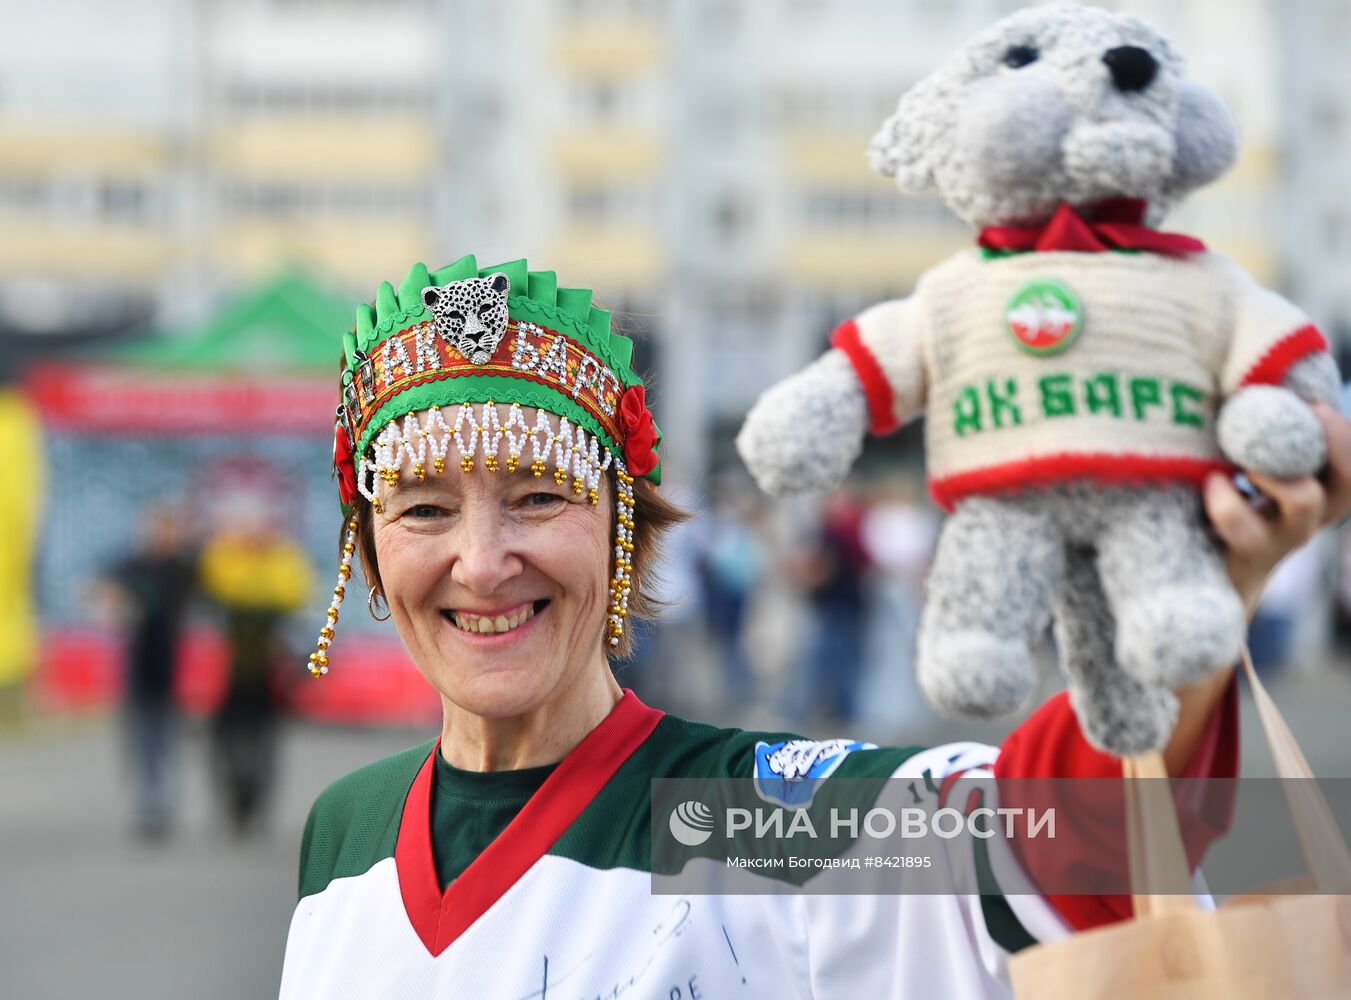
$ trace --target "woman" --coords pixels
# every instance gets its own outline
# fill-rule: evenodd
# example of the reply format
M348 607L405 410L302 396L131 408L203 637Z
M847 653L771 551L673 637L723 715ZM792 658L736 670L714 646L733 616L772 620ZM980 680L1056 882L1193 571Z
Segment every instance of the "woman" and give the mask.
M347 529L339 586L310 667L323 674L354 552L360 551L373 602L382 598L418 667L441 695L444 719L440 737L347 775L322 793L311 812L302 844L300 895L288 938L282 997L415 997L1005 996L1007 955L1021 946L1120 918L1130 909L1117 898L974 895L654 895L651 884L651 779L661 777L744 777L788 787L797 779L900 776L936 794L951 775L992 771L997 776L1119 776L1119 763L1087 747L1063 696L1052 699L1012 734L1002 750L967 743L921 751L718 729L666 716L619 689L608 656L625 652L627 613L641 613L655 543L682 514L659 498L658 435L629 362L630 347L583 290L558 288L552 272L531 272L523 261L481 269L470 256L433 274L417 264L397 292L387 282L346 339L347 365L336 447ZM1220 478L1207 486L1207 509L1230 548L1229 571L1251 606L1274 562L1351 503L1351 426L1324 413L1333 458L1333 483L1259 481L1280 506L1277 518L1265 522ZM1230 670L1183 692L1181 718L1165 756L1172 774L1233 776L1236 769L1236 695Z

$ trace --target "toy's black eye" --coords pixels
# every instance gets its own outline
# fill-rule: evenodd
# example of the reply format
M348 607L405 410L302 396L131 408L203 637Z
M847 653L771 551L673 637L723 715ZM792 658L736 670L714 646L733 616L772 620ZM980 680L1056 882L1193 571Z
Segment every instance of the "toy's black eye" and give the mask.
M463 321L464 317L461 311L457 310L450 310L447 315L452 321Z
M1036 48L1026 45L1017 45L1009 48L1005 53L1002 60L1003 64L1011 68L1018 69L1037 61L1039 53Z

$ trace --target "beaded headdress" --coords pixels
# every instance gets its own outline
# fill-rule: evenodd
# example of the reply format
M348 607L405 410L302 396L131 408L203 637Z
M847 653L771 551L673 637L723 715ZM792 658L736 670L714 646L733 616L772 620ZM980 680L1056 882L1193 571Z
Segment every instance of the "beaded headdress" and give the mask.
M488 473L515 473L522 465L536 478L551 470L555 481L598 504L600 476L613 468L616 484L616 545L608 623L609 643L618 646L627 610L633 542L634 476L660 483L659 432L646 405L643 383L631 368L632 341L612 331L610 312L592 306L590 289L559 288L553 271L530 271L524 259L481 269L472 255L432 273L421 262L413 266L397 291L389 281L380 286L373 305L358 305L355 326L343 338L345 361L335 427L334 464L347 523L337 585L309 667L315 677L328 672L328 651L350 576L357 535L356 503L361 496L379 512L378 481L393 486L401 475L442 475L452 463L468 474L480 459ZM522 406L540 411L527 421ZM508 405L504 418L497 404ZM498 457L505 443L505 463Z

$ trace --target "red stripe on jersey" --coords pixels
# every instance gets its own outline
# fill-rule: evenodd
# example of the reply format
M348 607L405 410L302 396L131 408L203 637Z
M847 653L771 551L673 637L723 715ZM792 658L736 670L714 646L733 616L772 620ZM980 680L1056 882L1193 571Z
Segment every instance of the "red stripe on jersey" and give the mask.
M1284 337L1275 344L1249 369L1240 382L1240 386L1257 385L1279 385L1284 379L1289 369L1297 362L1310 354L1327 351L1329 346L1323 334L1312 324L1306 324Z
M1223 460L1124 453L1061 453L1031 457L928 480L929 491L936 504L950 512L957 502L967 496L1042 487L1070 479L1087 479L1102 483L1125 484L1180 482L1201 485L1212 471L1229 471L1233 466Z
M830 340L832 346L842 351L850 361L863 388L868 406L870 421L869 431L878 436L888 434L900 427L894 413L894 394L889 381L872 351L863 343L860 331L855 321L849 320L837 328L832 334Z
M440 739L421 767L406 797L395 852L396 869L405 910L416 933L433 956L439 955L479 918L549 850L630 756L648 738L664 713L643 704L628 688L610 713L564 758L503 832L441 893L431 841L430 803L435 757L439 751Z

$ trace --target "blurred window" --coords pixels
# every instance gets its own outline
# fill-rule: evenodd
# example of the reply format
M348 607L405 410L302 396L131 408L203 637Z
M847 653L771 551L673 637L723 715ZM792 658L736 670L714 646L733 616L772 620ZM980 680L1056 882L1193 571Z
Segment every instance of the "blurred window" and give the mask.
M898 97L907 88L903 82L887 89L824 87L815 82L810 87L789 83L769 93L765 109L773 121L781 127L818 129L823 131L862 132L874 129L894 111Z
M880 185L874 190L853 189L808 188L801 199L803 221L813 227L858 229L868 231L882 231L904 226L928 228L952 228L954 218L937 198L898 197L895 191Z
M566 16L577 19L582 19L628 17L634 18L651 16L660 13L665 6L666 0L564 0L562 7Z
M713 201L712 218L714 233L719 240L729 242L740 238L748 227L750 220L750 209L745 198L733 193L724 193Z
M52 184L47 178L26 176L8 176L0 175L0 212L11 215L37 216L49 214L53 199Z
M429 213L431 201L430 192L421 185L366 183L311 184L259 181L236 181L227 185L224 195L224 207L228 214L276 219L311 218L332 215L357 216L375 215L390 216L414 216Z
M295 81L234 79L223 86L222 96L225 109L244 115L281 112L320 115L382 114L426 111L432 104L431 88L420 84L387 84L378 82L314 80Z
M660 111L656 88L643 81L583 77L573 79L569 84L568 96L572 121L580 123L612 125L649 124Z
M655 192L651 186L608 182L604 183L578 183L569 188L567 194L568 212L573 222L586 225L625 226L645 225L654 221L656 203Z
M101 180L96 186L96 197L97 213L104 221L139 224L143 224L154 220L156 204L148 185L139 179L118 178Z
M398 8L429 8L435 0L265 0L270 6L281 9L297 9L312 8L318 10L326 9L361 8L376 8L383 10Z
M1351 251L1351 221L1345 213L1338 211L1330 211L1323 218L1324 244L1324 250L1330 254L1341 255Z

